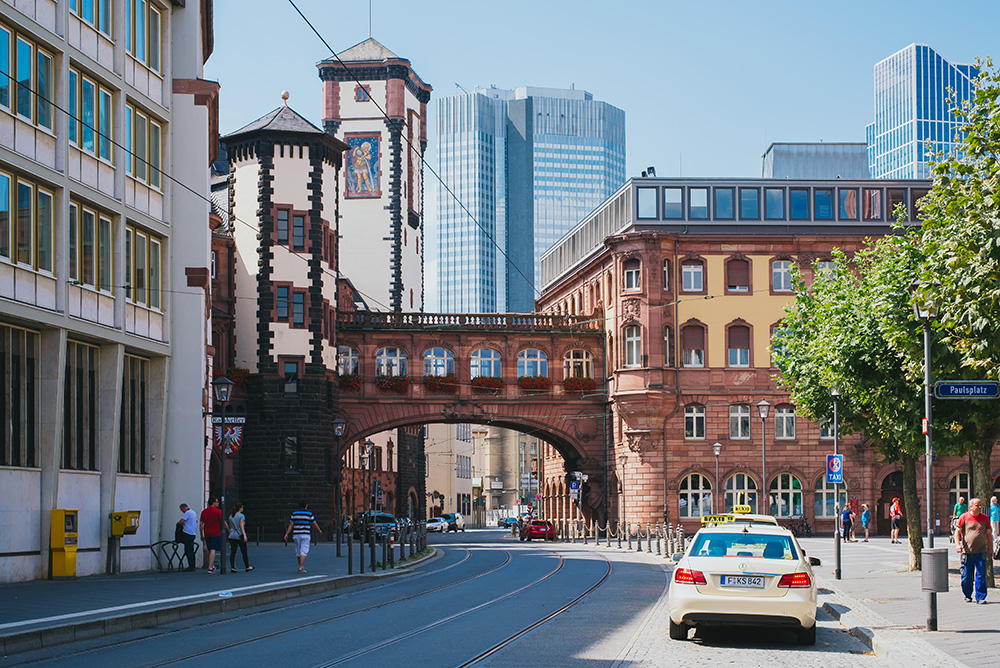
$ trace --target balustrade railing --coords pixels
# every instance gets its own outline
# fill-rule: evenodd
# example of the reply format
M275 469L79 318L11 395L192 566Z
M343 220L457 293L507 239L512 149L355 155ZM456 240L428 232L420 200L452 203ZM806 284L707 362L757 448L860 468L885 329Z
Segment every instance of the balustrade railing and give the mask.
M337 322L338 329L398 329L532 331L601 331L601 321L590 316L537 313L526 314L508 313L458 314L353 311L338 313Z

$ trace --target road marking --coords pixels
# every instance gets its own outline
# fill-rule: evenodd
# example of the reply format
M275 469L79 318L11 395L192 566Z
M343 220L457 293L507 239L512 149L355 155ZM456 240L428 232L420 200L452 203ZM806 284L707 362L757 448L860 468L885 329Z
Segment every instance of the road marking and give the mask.
M178 602L211 597L218 598L221 594L229 592L245 592L263 588L271 588L287 584L326 579L326 576L317 575L265 583L243 587L220 590L191 595L139 602L125 605L109 607L29 620L0 624L0 630L8 629L28 625L58 621L105 613L122 611L161 604Z

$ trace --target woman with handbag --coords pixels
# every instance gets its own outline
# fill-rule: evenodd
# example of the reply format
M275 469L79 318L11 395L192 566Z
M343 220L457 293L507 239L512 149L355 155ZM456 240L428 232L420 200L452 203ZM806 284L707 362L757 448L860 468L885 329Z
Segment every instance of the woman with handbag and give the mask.
M891 527L891 543L901 543L898 539L901 521L902 521L902 510L898 498L893 498L890 509Z
M243 513L243 505L238 503L234 507L227 521L230 550L230 573L238 572L235 566L236 551L238 547L241 551L246 573L251 571L255 568L249 564L247 549L247 538L245 528L245 516Z

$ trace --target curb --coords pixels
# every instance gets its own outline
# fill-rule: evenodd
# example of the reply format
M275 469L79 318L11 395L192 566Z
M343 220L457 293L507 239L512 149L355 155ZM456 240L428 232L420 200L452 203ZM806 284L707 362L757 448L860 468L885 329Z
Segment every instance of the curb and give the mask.
M292 584L262 591L236 595L226 598L216 598L173 606L165 606L148 610L67 624L38 628L0 636L0 656L8 656L71 642L95 638L177 622L202 616L235 612L241 610L306 596L314 595L407 574L410 567L437 557L440 551L435 548L431 553L396 569L379 574L370 574L333 577L300 585Z
M925 632L912 628L895 625L857 600L832 588L829 582L822 582L822 586L830 593L820 595L830 599L822 603L821 608L843 626L874 653L895 668L968 668L965 664L932 645L920 636Z

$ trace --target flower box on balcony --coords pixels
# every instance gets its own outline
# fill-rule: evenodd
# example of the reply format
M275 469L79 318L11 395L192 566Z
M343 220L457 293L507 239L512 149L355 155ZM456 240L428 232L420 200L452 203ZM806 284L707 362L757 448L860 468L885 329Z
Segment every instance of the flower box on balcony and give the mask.
M348 392L352 392L356 393L361 391L362 383L363 382L361 376L357 374L345 374L338 377L339 386L341 391Z
M458 382L454 373L442 376L434 376L432 375L424 376L423 381L424 387L429 393L440 394L455 394L458 389Z
M249 378L249 369L231 366L223 372L221 369L213 369L213 378L217 379L224 376L230 380L235 384L240 385L246 385Z
M596 383L593 378L585 377L569 377L564 380L564 389L567 393L574 392L582 394L588 393L594 391L596 388Z
M505 383L502 377L479 376L472 379L471 385L474 393L486 394L498 394L505 388Z
M404 394L408 392L410 380L407 376L398 376L378 375L375 379L375 385L378 390L383 393Z
M525 393L534 394L545 393L550 391L552 386L551 380L545 376L520 376L517 381L518 385Z

